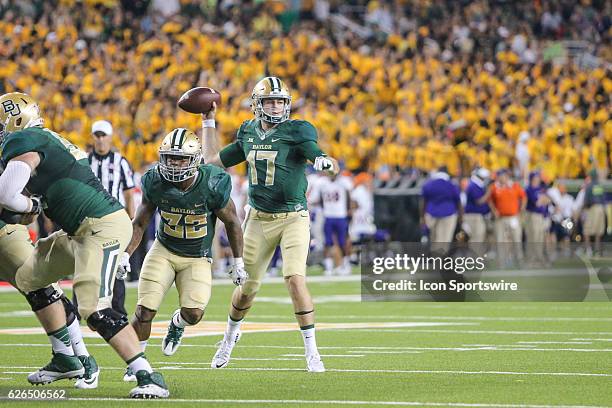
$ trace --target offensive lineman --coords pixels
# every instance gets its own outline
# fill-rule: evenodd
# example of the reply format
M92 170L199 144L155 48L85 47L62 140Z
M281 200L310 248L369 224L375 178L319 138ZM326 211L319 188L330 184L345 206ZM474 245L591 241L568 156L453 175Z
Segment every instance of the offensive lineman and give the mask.
M307 186L305 171L307 161L313 162L315 170L337 175L339 169L336 160L326 156L318 146L316 129L307 121L289 119L291 107L291 98L288 88L278 77L266 77L257 83L252 94L252 108L255 118L242 124L237 133L237 140L219 152L219 145L214 126L216 108L204 115L203 130L205 137L205 162L227 168L247 160L249 185L249 206L244 225L244 239L245 243L244 260L249 277L242 287L236 288L232 297L228 323L223 340L212 361L211 368L222 368L227 366L233 348L240 336L240 325L252 304L276 247L280 245L284 262L282 267L284 279L293 303L295 314L304 340L307 369L311 372L324 372L325 368L318 351L315 338L313 302L305 282L306 264L310 240L310 221L305 194Z
M54 333L57 339L65 343L68 334L65 315L60 300L44 289L62 277L74 273L74 290L79 298L79 312L90 328L98 332L136 373L138 385L129 392L132 398L164 398L170 395L161 374L154 372L140 349L136 335L126 318L111 309L110 304L118 257L129 242L132 232L131 222L123 207L106 192L89 167L86 154L53 131L42 127L43 121L37 104L29 95L14 92L0 96L0 121L3 131L8 133L0 147L0 157L6 169L0 177L0 205L13 211L24 213L40 213L43 209L49 218L60 225L62 229L39 241L32 255L18 270L15 278L18 288L33 298L32 302L38 317L47 333ZM83 367L81 363L73 354L56 352L44 370L67 376ZM31 193L41 195L42 199L25 197L22 192L26 186Z
M160 210L160 219L154 244L147 254L140 273L137 308L132 323L144 350L151 331L151 323L164 297L174 281L179 294L180 309L174 312L162 345L162 352L166 355L173 355L178 348L185 327L197 324L202 318L211 293L211 248L217 217L224 223L234 257L229 273L235 284L241 285L247 278L242 257L243 245L242 232L234 204L230 197L231 189L231 177L219 167L200 164L202 147L198 136L188 129L178 128L166 135L159 149L159 164L149 170L142 178L143 199L133 223L134 234L120 263L122 268L129 269L129 257L138 246L147 227L156 210ZM132 373L128 369L124 381L132 381Z
M29 257L34 252L34 247L30 239L26 226L35 221L37 214L23 214L13 213L0 207L0 260L0 277L16 288L15 276L18 269ZM70 345L56 337L54 332L47 334L51 343L53 352L63 352L77 356L83 366L82 377L77 379L74 387L91 389L97 388L100 371L94 358L90 355L84 342L78 319L76 317L74 305L70 302L57 285L52 285L42 289L41 293L49 293L60 299L64 308L70 340ZM66 373L48 372L43 369L32 373L28 377L28 381L32 384L44 384L70 377ZM24 295L29 303L35 299L31 292L30 296ZM33 312L38 312L35 308L36 302L32 302ZM81 370L77 369L71 375L77 375ZM0 135L0 143L3 136Z

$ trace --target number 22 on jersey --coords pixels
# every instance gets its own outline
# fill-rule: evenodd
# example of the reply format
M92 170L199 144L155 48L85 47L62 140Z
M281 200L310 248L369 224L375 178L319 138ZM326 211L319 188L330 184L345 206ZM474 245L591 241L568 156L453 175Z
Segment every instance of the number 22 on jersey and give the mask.
M201 238L207 235L207 214L190 214L186 215L162 211L159 212L164 224L164 232L170 236L181 239L196 239Z

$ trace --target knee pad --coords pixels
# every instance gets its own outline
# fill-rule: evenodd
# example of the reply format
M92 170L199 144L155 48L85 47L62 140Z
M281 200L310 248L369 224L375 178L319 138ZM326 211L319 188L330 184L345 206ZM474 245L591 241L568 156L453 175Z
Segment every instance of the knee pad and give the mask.
M249 279L242 286L241 290L242 294L248 296L252 296L256 294L257 293L261 286L261 281L257 281Z
M109 341L126 326L128 325L128 320L126 316L110 308L96 311L87 318L87 323L90 329L98 332L105 341Z
M44 288L29 292L24 295L26 299L30 305L33 312L40 310L60 300L63 295L63 293L50 286Z
M76 307L74 305L65 295L61 295L61 299L64 309L66 316L67 325L69 325L73 323L74 319L76 319L80 320L81 318Z

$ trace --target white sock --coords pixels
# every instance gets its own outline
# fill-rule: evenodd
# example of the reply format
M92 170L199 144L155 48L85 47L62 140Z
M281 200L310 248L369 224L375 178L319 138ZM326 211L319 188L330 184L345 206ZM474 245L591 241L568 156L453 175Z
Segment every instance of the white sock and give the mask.
M332 271L334 267L334 263L332 258L325 258L324 261L324 268L326 272L330 272Z
M68 330L73 350L75 355L80 356L88 356L90 355L88 351L84 342L78 319L75 318L72 323L68 326Z
M140 345L143 353L144 353L148 343L148 340L142 340L144 341L140 341Z
M153 372L152 368L148 361L147 360L144 355L144 353L139 353L132 361L128 363L129 368L130 368L135 375L139 370L144 370L150 373Z
M307 329L300 329L304 342L305 349L306 355L318 354L318 350L317 348L315 334L315 329L316 328L312 327Z
M347 256L346 255L343 259L343 263L344 267L348 269L349 268L351 267L350 260L351 259Z
M235 339L235 337L240 329L241 324L243 320L243 319L236 321L232 320L232 318L228 316L228 322L225 333L224 339L227 341L231 339Z
M180 309L179 309L174 312L174 313L172 317L172 322L176 327L183 328L190 325L187 321L186 322L182 316L181 317Z
M63 327L51 333L47 333L54 353L59 353L71 356L74 356L74 352L72 346L70 336L67 327L64 325Z

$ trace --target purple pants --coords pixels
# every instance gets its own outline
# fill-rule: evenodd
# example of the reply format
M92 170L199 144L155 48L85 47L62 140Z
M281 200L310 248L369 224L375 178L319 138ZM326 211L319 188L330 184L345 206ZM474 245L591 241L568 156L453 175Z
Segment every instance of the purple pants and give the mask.
M334 245L334 241L333 237L336 236L337 242L341 249L345 247L348 230L349 223L347 218L325 218L324 226L325 244L326 247L330 247Z

